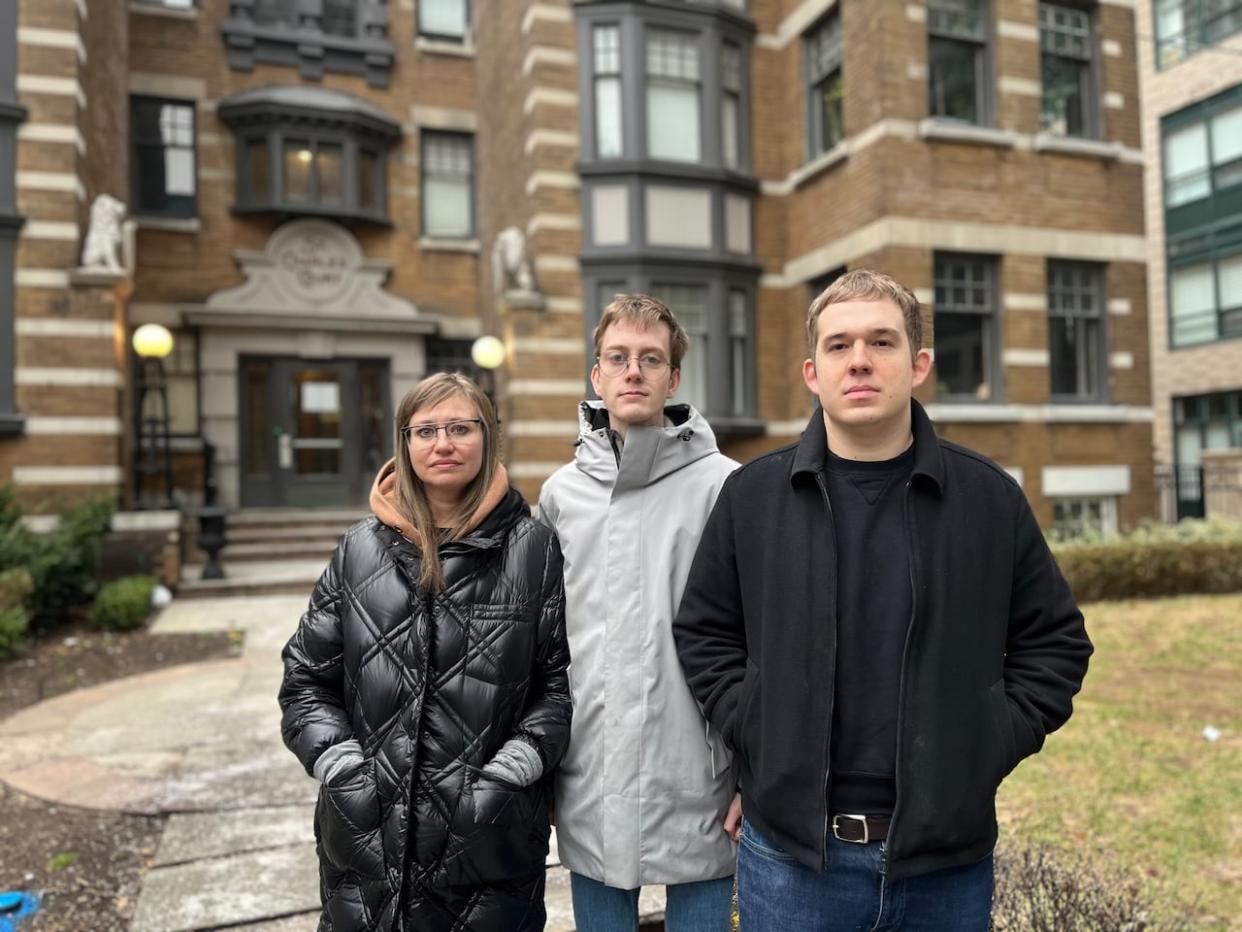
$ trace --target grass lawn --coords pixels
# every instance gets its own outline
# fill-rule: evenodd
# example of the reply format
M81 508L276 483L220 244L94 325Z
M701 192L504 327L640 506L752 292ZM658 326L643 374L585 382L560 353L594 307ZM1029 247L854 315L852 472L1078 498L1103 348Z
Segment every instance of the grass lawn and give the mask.
M1070 723L1049 738L1042 753L1023 763L1004 783L998 797L1002 842L1035 842L1088 854L1104 873L1145 878L1155 910L1169 916L1197 916L1204 928L1242 929L1242 594L1089 604L1083 610L1096 651ZM1223 732L1215 743L1203 737L1205 725Z

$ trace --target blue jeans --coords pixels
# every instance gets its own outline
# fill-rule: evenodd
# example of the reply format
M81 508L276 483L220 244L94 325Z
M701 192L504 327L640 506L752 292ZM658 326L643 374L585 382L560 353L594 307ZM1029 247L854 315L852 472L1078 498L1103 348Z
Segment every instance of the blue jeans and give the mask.
M665 932L729 932L733 882L732 876L714 880L666 885ZM638 912L639 889L625 890L611 887L576 873L571 873L571 890L575 922L578 932L637 932L639 927Z
M885 842L855 843L841 841L829 834L827 840L827 870L817 872L799 863L744 819L739 850L738 889L741 930L752 932L878 932L885 929L906 932L986 932L989 924L993 883L992 855L976 863L891 882L879 872Z

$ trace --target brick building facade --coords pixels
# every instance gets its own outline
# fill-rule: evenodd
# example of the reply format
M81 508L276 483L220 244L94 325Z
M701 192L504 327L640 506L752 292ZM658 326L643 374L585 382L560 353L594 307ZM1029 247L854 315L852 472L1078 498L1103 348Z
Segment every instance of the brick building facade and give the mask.
M1203 470L1215 452L1242 447L1242 310L1242 242L1242 177L1236 167L1242 157L1242 12L1230 4L1209 5L1201 0L1182 0L1138 7L1138 33L1148 38L1137 49L1143 98L1143 137L1147 163L1145 199L1148 222L1148 277L1152 363L1155 457L1162 488L1161 510L1167 518L1202 516L1214 491L1236 511L1242 500L1242 478L1233 462L1219 468L1219 478L1206 477L1210 485L1220 485L1205 496Z
M476 334L500 334L510 354L496 376L511 474L528 498L573 449L575 403L587 388L588 336L603 304L619 290L653 291L675 308L693 337L681 392L706 411L729 453L741 459L796 438L812 406L800 378L806 306L815 292L845 268L877 267L908 283L924 301L938 377L920 392L944 434L989 454L1019 478L1045 525L1124 527L1153 512L1147 286L1135 2L980 0L863 3L852 0L504 0L136 0L107 11L72 0L18 0L14 111L0 111L0 147L16 126L16 254L13 364L0 357L0 471L35 508L129 485L133 396L127 333L143 322L165 323L178 340L168 366L180 484L192 491L202 440L216 448L224 502L308 505L360 499L367 474L387 452L391 403L425 370L457 363ZM133 279L103 283L74 271L94 197L115 194L138 220ZM519 288L493 263L493 244L511 227L523 233L535 288ZM16 391L6 422L5 377Z

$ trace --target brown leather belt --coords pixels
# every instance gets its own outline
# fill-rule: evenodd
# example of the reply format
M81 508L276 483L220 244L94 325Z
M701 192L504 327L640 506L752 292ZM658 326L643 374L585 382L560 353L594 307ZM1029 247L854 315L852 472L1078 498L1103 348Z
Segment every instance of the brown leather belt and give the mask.
M887 817L876 817L852 814L834 814L831 821L831 830L834 837L842 841L862 844L887 839L891 820Z

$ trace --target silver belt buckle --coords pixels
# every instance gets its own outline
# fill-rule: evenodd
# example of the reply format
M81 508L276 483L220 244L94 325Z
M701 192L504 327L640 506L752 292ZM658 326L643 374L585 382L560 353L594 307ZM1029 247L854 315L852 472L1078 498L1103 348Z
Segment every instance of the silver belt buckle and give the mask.
M835 814L832 820L832 831L834 836L839 840L850 843L866 844L870 841L869 834L869 829L866 816L858 814ZM861 839L843 838L840 833L839 820L850 820L855 821L861 824L863 837Z

